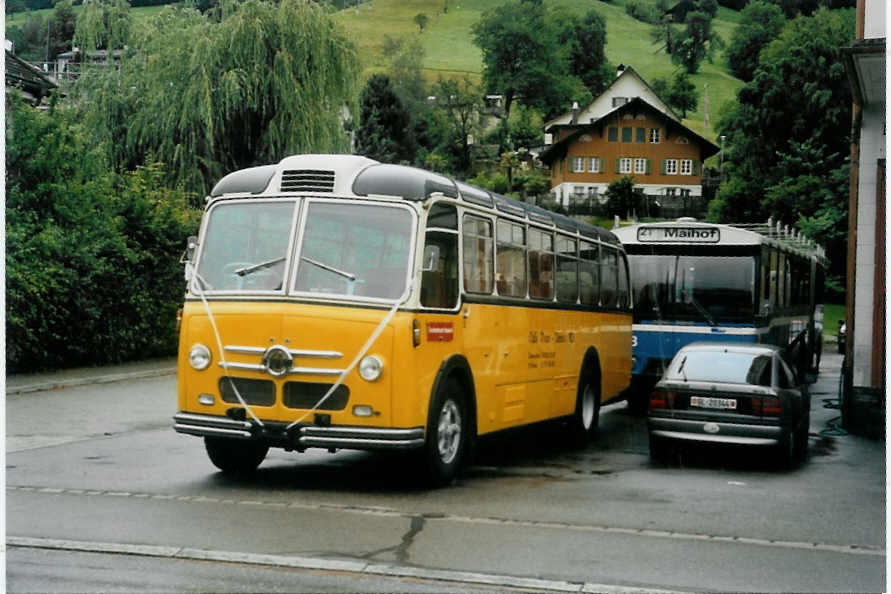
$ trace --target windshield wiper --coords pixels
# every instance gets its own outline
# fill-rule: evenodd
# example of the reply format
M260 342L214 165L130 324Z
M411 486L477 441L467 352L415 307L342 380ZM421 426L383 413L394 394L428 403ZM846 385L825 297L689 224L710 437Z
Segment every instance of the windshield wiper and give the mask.
M243 277L256 271L270 267L285 260L285 257L281 257L235 270L234 274Z
M687 359L686 355L682 360L678 369L678 373L681 373L685 382L688 382L687 377L683 370Z
M691 291L684 289L682 292L684 296L688 296L691 302L697 310L706 320L710 326L716 326L716 322L707 310L696 300Z
M344 277L351 281L355 281L356 277L354 274L344 271L338 269L323 263L314 260L304 256L300 258L301 260L318 267Z

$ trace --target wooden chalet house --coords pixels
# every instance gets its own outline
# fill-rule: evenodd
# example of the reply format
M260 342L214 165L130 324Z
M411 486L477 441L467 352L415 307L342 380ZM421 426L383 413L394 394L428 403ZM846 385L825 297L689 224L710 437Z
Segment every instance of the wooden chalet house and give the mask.
M539 158L550 170L551 192L559 203L565 207L595 198L601 203L605 202L604 194L609 184L627 175L632 176L636 186L668 212L676 211L682 202L685 206L690 198L702 197L702 162L719 151L719 146L683 125L682 121L632 68L620 66L617 77L604 93L583 109L573 106L572 110L545 124L545 147Z

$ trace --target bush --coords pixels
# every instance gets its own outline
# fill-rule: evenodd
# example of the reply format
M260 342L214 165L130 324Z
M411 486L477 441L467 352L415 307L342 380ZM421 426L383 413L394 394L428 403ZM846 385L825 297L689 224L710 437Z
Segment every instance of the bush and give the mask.
M120 176L106 170L98 148L90 145L69 115L61 111L37 112L14 98L7 108L6 298L7 370L12 373L84 365L94 365L169 355L176 352L175 312L181 302L185 286L178 260L188 235L196 231L201 212L189 208L186 193L166 188L161 168L157 163Z

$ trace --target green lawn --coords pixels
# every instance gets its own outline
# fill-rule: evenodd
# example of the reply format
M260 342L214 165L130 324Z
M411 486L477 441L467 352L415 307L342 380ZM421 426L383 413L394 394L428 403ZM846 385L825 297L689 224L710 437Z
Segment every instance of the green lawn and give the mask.
M838 331L839 326L838 322L845 318L845 305L829 304L824 304L824 335L836 336Z

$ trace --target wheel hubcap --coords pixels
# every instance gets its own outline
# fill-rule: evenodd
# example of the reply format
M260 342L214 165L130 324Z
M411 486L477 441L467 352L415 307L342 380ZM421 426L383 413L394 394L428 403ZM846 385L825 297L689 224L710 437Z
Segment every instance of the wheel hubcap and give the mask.
M441 461L445 464L451 463L457 455L461 439L462 422L458 408L454 401L448 399L443 406L440 414L437 433L438 441L438 451Z
M581 417L583 427L586 431L592 427L596 408L595 395L590 385L586 385L582 396Z

